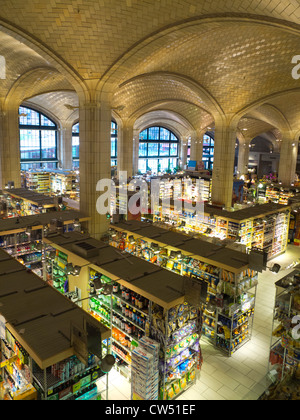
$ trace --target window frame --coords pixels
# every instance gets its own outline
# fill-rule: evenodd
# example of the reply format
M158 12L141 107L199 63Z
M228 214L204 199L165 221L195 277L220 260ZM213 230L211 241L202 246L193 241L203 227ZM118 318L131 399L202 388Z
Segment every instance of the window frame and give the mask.
M25 165L28 164L39 164L41 169L45 163L56 163L57 167L58 159L58 127L55 121L54 121L49 117L45 114L37 110L30 107L21 105L19 108L19 113L24 113L28 110L32 111L38 114L39 124L31 125L33 124L26 124L19 122L19 136L20 158L20 163ZM38 132L39 146L39 159L27 158L22 158L21 139L21 130L26 131L33 131ZM46 150L43 146L43 137L42 133L48 131L55 132L55 158L44 158L42 152ZM50 121L54 126L42 124L42 117Z
M146 168L148 165L148 161L153 159L158 161L158 167L162 160L169 159L169 164L175 160L177 161L177 166L179 160L180 140L176 134L168 128L158 125L153 125L143 130L139 133L139 160L146 160ZM157 143L157 153L156 155L149 153L149 148L151 149ZM162 149L164 145L168 145L168 153L162 153ZM145 145L145 155L141 155L141 144ZM176 155L172 154L172 147L177 146L177 151ZM158 139L152 139L157 136L151 134L154 133L158 130ZM163 131L164 135L161 134ZM168 136L165 135L168 133Z
M206 170L212 171L213 170L214 160L215 140L210 134L206 133L205 134L203 138L203 162ZM209 142L205 143L204 138L204 137L208 137L209 138Z

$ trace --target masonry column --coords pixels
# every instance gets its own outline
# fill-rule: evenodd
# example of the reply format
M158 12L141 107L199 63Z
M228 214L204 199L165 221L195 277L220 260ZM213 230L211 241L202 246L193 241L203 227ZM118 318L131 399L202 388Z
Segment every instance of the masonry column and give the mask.
M62 169L66 170L70 170L73 168L72 149L72 124L65 122L61 124L60 135L60 158Z
M198 131L195 138L192 138L191 145L191 153L190 160L193 161L197 161L197 163L198 163L202 162L203 152L203 137L206 131L207 130Z
M20 150L19 119L19 106L13 107L8 109L1 106L0 113L0 140L1 149L0 163L1 161L0 169L1 187L3 190L9 181L13 181L16 189L21 187Z
M297 165L298 151L298 136L296 139L293 133L283 133L283 139L281 145L279 167L278 178L279 182L281 182L284 187L288 187L295 182L296 169Z
M181 141L181 154L180 152L181 167L182 169L186 169L187 163L188 145L188 138L183 137Z
M133 167L133 140L134 132L132 124L124 123L122 127L119 129L118 142L118 173L122 171L123 172L127 172L127 178L132 177L134 172Z
M250 144L252 139L250 138L245 137L241 134L239 135L238 136L239 144L238 161L238 165L237 169L238 177L240 178L243 176L248 174L248 169L250 153Z
M233 183L235 154L235 146L237 134L236 126L227 125L226 123L220 122L218 125L216 122L215 135L214 163L212 181L212 202L216 204L222 205L226 208L232 208Z
M102 192L97 191L97 185L99 180L111 180L111 110L110 103L105 101L97 102L80 103L80 210L92 218L88 225L88 229L91 236L99 240L109 227L109 221L105 214L100 214L96 207L98 198L106 191L107 201L110 201L110 187ZM107 203L108 208L110 203Z
M133 175L135 175L138 173L139 163L139 135L140 131L137 129L136 128L133 132Z

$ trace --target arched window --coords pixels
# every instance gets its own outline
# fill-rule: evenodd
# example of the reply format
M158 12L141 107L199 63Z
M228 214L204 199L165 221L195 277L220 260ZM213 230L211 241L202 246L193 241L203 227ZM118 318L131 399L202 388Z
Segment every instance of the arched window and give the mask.
M39 112L29 108L21 106L19 109L19 121L20 143L21 167L22 170L46 168L47 169L53 169L57 168L57 126L51 119Z
M117 164L117 147L118 131L118 127L116 122L112 120L111 125L111 166L116 166Z
M72 152L73 166L74 168L78 168L79 166L79 140L80 142L79 133L79 123L77 123L73 125L72 130Z
M203 137L203 157L202 159L204 164L204 168L207 170L213 170L214 156L214 139L209 134L205 134Z
M74 125L73 124L72 133L72 150L73 166L76 168L80 167L79 166L79 148L80 140L79 127L79 123L78 123ZM116 121L112 121L111 124L111 166L116 166L117 164L117 145L118 129Z
M152 173L166 172L173 171L178 165L179 144L179 140L174 133L167 129L159 126L153 126L142 131L139 136L139 171L144 174L148 171L152 171Z

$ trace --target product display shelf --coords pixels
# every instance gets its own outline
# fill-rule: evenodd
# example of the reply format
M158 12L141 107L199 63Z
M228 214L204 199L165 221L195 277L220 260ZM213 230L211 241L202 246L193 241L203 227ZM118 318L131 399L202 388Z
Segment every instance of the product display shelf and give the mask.
M159 396L158 388L159 382L159 359L160 347L159 343L153 340L148 337L144 336L139 341L138 347L134 348L132 351L132 362L131 385L131 400L158 400Z
M207 259L196 255L191 256L185 255L180 248L168 247L166 243L162 243L165 234L161 234L161 238L153 232L153 238L139 237L138 231L133 228L132 231L126 231L112 225L110 232L110 241L111 245L144 259L154 264L186 277L193 279L198 279L207 283L207 296L206 303L203 307L203 326L202 330L203 336L209 339L213 345L224 348L230 357L243 343L251 339L253 315L252 313L246 328L246 323L238 331L235 325L236 320L229 316L230 332L229 339L220 340L223 337L217 335L220 321L219 317L222 313L226 316L229 311L236 306L236 312L242 315L248 311L240 309L248 304L244 301L251 295L252 309L255 305L256 287L258 283L258 273L248 268L246 262L240 270L232 269L232 271L226 270L222 264L203 262ZM253 297L250 293L253 288L254 293ZM176 241L180 242L179 237Z
M203 335L211 341L216 347L220 348L230 356L244 344L250 340L252 335L255 302L258 279L257 273L248 269L239 275L235 275L226 271L222 270L221 278L216 287L216 291L215 300L207 304L203 312Z
M172 400L177 398L191 386L195 384L196 378L202 364L202 356L200 344L201 334L201 313L198 308L194 308L187 303L166 310L158 305L152 305L150 336L156 341L160 343L160 351L159 366L160 376L159 399L164 400Z
M140 341L146 339L149 335L158 343L160 343L160 379L161 389L159 398L170 400L176 398L190 386L195 383L196 364L199 369L200 357L200 346L199 344L201 327L198 326L199 319L197 310L192 310L186 303L184 307L186 309L180 314L176 312L180 308L175 308L165 311L160 307L147 299L135 293L129 289L115 283L112 298L112 305L111 309L112 319L111 325L112 329L112 353L117 359L121 359L121 366L125 364L126 368L122 373L135 385L135 380L132 375L133 370L132 365L133 355L137 354L140 348ZM172 323L178 322L178 327L172 329L173 338L175 336L173 343L167 332L165 337L161 337L162 331L158 326L158 322L153 320L158 316L157 311L158 306L160 311L164 312L167 318L172 313ZM142 320L141 322L133 321L134 312L139 312L140 316L145 319L145 328ZM131 304L133 295L138 296L137 301L144 303L137 305ZM103 301L99 304L104 306L106 311L110 309L107 301L104 305ZM120 302L125 311L119 310ZM134 394L138 394L138 389L134 388ZM130 307L133 313L130 316ZM177 357L177 363L173 360ZM126 314L126 308L129 314Z
M95 385L95 381L104 375L101 369L101 363L104 356L108 351L105 347L109 340L111 333L104 325L96 321L83 310L55 290L13 258L1 249L0 256L0 267L1 273L5 274L7 281L0 282L0 292L2 297L0 313L0 334L2 353L6 359L0 367L8 370L8 374L4 373L5 383L14 393L13 399L57 399L61 400L70 399L75 400L99 398L99 393L107 398L108 388L108 377L106 373L106 384L105 389L99 384ZM92 345L87 338L91 332L94 339ZM24 377L30 381L30 385L22 383ZM23 389L17 390L16 383ZM3 342L7 350L3 352ZM16 318L11 317L12 310ZM13 360L16 355L19 360ZM25 392L22 392L25 384Z
M167 228L171 227L177 231L192 234L199 234L210 237L214 237L222 240L227 239L244 244L248 250L255 248L266 250L268 254L268 259L273 259L286 251L288 241L288 237L291 209L289 206L269 203L230 212L215 209L205 205L204 208L204 214L200 217L196 217L195 212L183 211L179 211L175 207L173 202L168 209L163 209L161 205L156 205L153 217L153 221L156 225L163 222Z
M67 272L68 256L62 252L50 247L46 255L46 279L48 284L58 291L63 294L67 293L69 291L68 286L68 274ZM55 255L54 259L52 256L53 252Z
M166 250L167 246L160 246L149 240L145 239L138 239L134 240L132 234L125 236L122 233L117 240L117 233L114 233L114 237L110 244L136 256L180 275L196 278L200 278L208 282L208 301L214 298L216 294L216 284L219 280L221 270L217 267L210 264L201 263L201 262L198 258L182 257L180 250Z
M72 199L76 199L79 195L78 186L78 177L75 171L60 171L50 171L50 191L52 195L58 194L62 194Z
M55 202L53 198L41 193L31 190L22 188L5 189L3 192L5 201L7 205L7 217L15 217L32 215L36 215L49 212L55 210L56 206Z
M289 203L289 200L295 196L296 192L294 188L284 188L280 185L276 186L272 186L268 185L266 188L266 193L265 198L266 196L266 201L271 201L275 203L286 205L290 204Z
M19 343L12 339L11 334L6 329L4 323L1 327L2 331L0 335L0 348L1 352L0 367L0 372L3 379L2 395L0 395L0 399L5 400L37 400L37 394L36 390L31 383L31 373L28 365L29 359L28 354L19 344Z
M273 383L285 382L287 378L295 378L300 379L300 340L297 328L299 322L300 310L300 271L296 270L276 283L276 292L274 310L271 345L270 348L269 371L268 375Z
M38 365L32 362L32 378L34 386L37 390L41 399L50 401L55 400L100 400L104 391L99 392L97 381L106 375L102 372L100 368L98 359L94 355L89 354L88 366L84 364L75 356L53 365L44 371L40 369Z
M254 308L246 310L241 306L236 313L230 316L222 313L218 313L218 318L216 336L216 347L217 347L224 351L227 355L231 356L243 345L250 341L252 336L254 313Z
M89 303L91 313L95 318L100 320L108 327L112 329L111 346L112 353L117 358L117 364L116 368L123 365L122 373L130 382L131 378L131 359L132 355L131 350L138 346L138 341L149 331L149 316L148 311L149 303L148 299L143 298L124 286L114 283L112 295L107 296L101 295L97 295L91 288ZM93 284L94 279L98 278L107 283L112 283L110 279L93 270L90 270L90 283Z
M30 190L43 194L50 196L52 195L63 194L67 196L72 199L75 199L79 197L78 180L78 173L75 171L53 170L42 170L38 171L23 171L22 175L24 182L24 187Z
M25 181L25 187L29 189L29 190L33 190L40 193L48 195L50 194L50 175L48 172L40 171L25 171L27 172L23 172Z
M4 327L2 333L5 328L5 336L1 335L1 345L2 361L0 365L5 384L5 391L2 399L11 400L30 400L34 399L51 400L90 400L101 399L101 394L105 391L107 394L107 388L100 391L96 382L106 374L101 371L98 358L90 352L87 365L83 364L75 355L71 357L54 364L45 369L41 369L30 355L15 338L8 329Z

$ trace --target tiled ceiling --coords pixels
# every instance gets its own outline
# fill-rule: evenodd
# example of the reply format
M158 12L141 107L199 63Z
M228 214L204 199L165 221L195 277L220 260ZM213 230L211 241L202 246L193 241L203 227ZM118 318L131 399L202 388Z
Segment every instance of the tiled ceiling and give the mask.
M255 135L289 126L294 132L300 129L299 81L292 78L292 57L300 53L300 3L294 0L146 0L27 0L1 0L0 19L0 54L6 58L6 80L0 80L0 100L8 99L14 103L30 101L66 119L73 113L65 105L79 106L75 91L79 89L72 80L80 81L83 91L90 93L87 87L99 81L99 87L111 94L113 108L118 110L120 118L136 120L150 112L162 119L166 112L197 130L212 124L217 111L231 116L237 114L244 118L239 124Z

